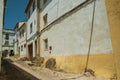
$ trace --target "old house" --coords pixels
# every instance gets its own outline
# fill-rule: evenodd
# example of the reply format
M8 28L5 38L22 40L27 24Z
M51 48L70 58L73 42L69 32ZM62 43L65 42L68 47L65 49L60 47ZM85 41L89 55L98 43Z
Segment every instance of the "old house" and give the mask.
M14 38L15 36L14 43L14 52L15 54L19 54L18 45L18 34L19 36L18 29L19 23L17 23L14 29L15 33L15 34Z
M87 71L93 71L96 77L97 75L97 77L112 78L110 79L116 78L120 79L120 69L119 59L120 61L119 55L120 51L119 47L120 45L119 29L120 29L119 25L120 17L119 19L120 14L120 10L119 9L120 5L120 1L118 0L68 0L40 0L40 4L38 0L30 0L25 11L27 15L27 55L29 59L32 59L37 56L44 57L45 58L45 62L44 63L50 58L55 58L56 60L56 68L59 68L65 70L69 72L78 73L83 73Z
M22 22L22 24L18 29L19 36L18 39L18 49L21 57L22 56L26 56L26 23L24 22Z
M112 78L116 74L115 69L113 57L113 52L111 40L110 29L106 7L105 0L56 0L41 0L40 4L41 8L40 15L40 42L41 42L40 46L41 57L45 57L45 61L50 58L52 57L56 59L56 67L70 72L79 73L84 73L84 72L89 70L94 71L94 74L99 77Z
M2 56L4 57L8 57L14 55L14 30L7 29L3 29L3 33L2 37L3 35L2 39L3 37L2 44Z
M25 56L26 56L26 37L27 39L26 34L26 22L20 22L18 23L17 23L14 29L15 31L15 39L14 46L15 54L18 54L20 57Z
M39 29L38 31L39 24L37 23L39 23L39 19L38 14L39 16L38 12L38 8L39 4L38 6L40 0L30 0L25 10L25 12L27 15L27 46L26 44L27 49L27 53L28 53L27 57L31 60L35 57L37 56L38 52L38 44L37 46L38 42L38 33Z

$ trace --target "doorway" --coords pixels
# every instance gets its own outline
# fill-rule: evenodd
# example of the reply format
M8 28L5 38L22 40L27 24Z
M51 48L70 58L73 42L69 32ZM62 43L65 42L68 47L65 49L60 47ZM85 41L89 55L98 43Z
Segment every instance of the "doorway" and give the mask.
M28 55L29 53L28 57L29 55L29 60L31 60L32 62L33 58L33 44L32 42L29 46L28 44Z
M36 58L38 54L37 53L37 39L35 42L35 52Z

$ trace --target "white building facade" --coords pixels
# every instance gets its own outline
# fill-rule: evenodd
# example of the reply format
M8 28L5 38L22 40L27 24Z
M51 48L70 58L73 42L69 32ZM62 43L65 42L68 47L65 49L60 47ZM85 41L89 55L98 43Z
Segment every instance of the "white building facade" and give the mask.
M22 24L18 29L19 36L18 39L18 47L20 55L21 56L26 56L26 23L24 21Z
M18 27L19 23L17 23L14 29L15 33L15 37L14 44L14 51L15 55L18 54L19 54L18 45L18 35L19 35L18 31Z
M45 57L46 59L50 57L54 57L55 58L57 63L57 67L64 69L71 72L80 73L84 72L86 68L89 68L93 70L97 76L111 77L111 75L114 75L114 62L110 59L113 58L112 53L112 48L110 35L109 30L109 25L108 21L106 8L105 4L105 0L57 0L41 0L41 9L40 16L41 14L40 21L40 28L41 50L42 57ZM112 66L112 69L107 68L102 68L104 65L104 67L109 65ZM90 54L89 60L88 58L88 54ZM90 62L86 63L88 59L89 61ZM107 62L111 61L111 63ZM102 62L101 60L102 57ZM106 72L104 71L107 70Z
M47 0L49 2L46 2L43 6L41 14L41 28L43 32L42 37L42 39L47 39L48 37L48 42L50 47L51 45L53 48L52 54L51 53L50 55L57 55L60 51L61 55L60 53L59 55L63 56L66 55L72 55L73 53L77 55L78 54L84 54L88 52L88 48L90 39L90 34L92 21L93 13L94 2L86 3L86 4L83 8L69 12L71 10L75 8L80 5L85 2L88 2L85 0L68 0L70 1L64 0L66 1L60 0L53 0L50 2ZM106 53L112 52L111 42L110 39L108 23L106 15L105 5L104 0L97 0L96 3L95 9L96 9L95 13L94 32L97 34L95 35L94 33L93 37L91 53L101 53L108 52ZM42 48L42 50L44 54L42 55L49 55L49 50L48 51L44 51L44 48ZM47 23L45 26L44 22L45 22L44 18L47 14ZM60 17L63 18L58 20L60 21L55 21ZM97 9L97 8L102 5L104 5L99 9ZM101 35L103 39L99 39L99 38ZM49 29L46 28L50 26L52 27ZM62 47L64 50L61 51ZM104 11L102 14L101 11ZM47 4L49 5L46 6L46 3ZM102 28L99 26L103 26ZM104 48L102 47L100 46L104 46ZM61 17L62 15L64 17ZM46 30L46 31L43 30L47 29ZM43 44L42 44L43 46L45 45ZM66 15L64 14L67 13ZM44 44L44 40L43 41ZM45 6L45 9L44 7ZM88 13L90 14L87 14ZM101 44L102 43L104 44Z
M106 8L105 4L105 0L54 0L30 0L25 11L27 15L27 55L30 60L37 56L38 52L40 52L40 57L44 57L45 58L45 62L44 63L50 58L55 58L56 62L56 67L62 69L63 69L69 72L80 73L87 71L87 69L90 69L96 73L93 73L97 76L107 78L111 78L115 73L115 68L113 58L112 50L112 46L109 28L109 26ZM37 46L40 45L40 47Z
M22 56L26 56L26 22L21 22L17 23L14 29L15 31L15 41L14 46L15 54L17 54L22 57Z
M30 0L27 6L25 11L27 15L27 54L28 52L27 57L31 60L35 57L37 56L37 49L38 51L37 47L38 49L37 45L38 47L37 42L38 28L38 6L37 8L38 4L38 1L40 0Z
M15 55L14 54L14 30L7 29L3 29L3 33L2 38L3 38L2 43L2 53L3 51L2 55L3 57L7 57Z

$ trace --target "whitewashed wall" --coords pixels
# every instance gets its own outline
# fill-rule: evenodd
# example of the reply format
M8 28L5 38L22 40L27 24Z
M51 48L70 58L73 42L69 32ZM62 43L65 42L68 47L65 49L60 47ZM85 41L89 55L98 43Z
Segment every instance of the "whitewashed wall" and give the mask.
M3 38L2 43L2 48L3 54L2 52L3 55L1 56L5 57L9 57L9 54L10 56L12 49L14 52L14 40L15 36L14 35L14 31L12 30L3 29L2 38ZM6 38L6 34L8 34L9 38L7 40ZM7 50L9 52L4 52ZM8 44L5 43L8 42Z
M15 37L14 34L8 33L9 34L9 38L8 42L9 40L9 45L15 45L13 44L14 42ZM4 45L6 40L5 37L6 37L6 33L3 33L2 37L3 37L2 41L2 45Z
M48 16L48 25L58 18L60 17L67 12L71 10L75 7L81 4L87 0L68 0L70 1L66 0L48 0L48 1L44 6L42 2L41 3L42 7L41 8L42 11L40 15L41 15L41 19L40 26L41 24L41 29L44 28L43 17L47 12Z
M17 46L20 47L20 55L26 55L26 47L23 45L26 45L26 41L24 41ZM23 50L21 50L21 46L23 46Z
M24 36L20 37L19 35L19 38L18 36L19 44L25 41L26 41L26 24L25 26L21 26L23 27L18 31L20 34L20 31L24 30Z
M21 36L20 38L20 34L18 38L18 44L19 42L18 46L20 49L20 55L26 55L26 24L22 25L21 24L21 28L17 31L20 33L23 29L24 31L24 36ZM23 46L23 50L21 50L21 46Z
M32 14L28 21L27 22L27 39L31 38L37 31L37 9L35 9L35 10ZM33 29L32 27L33 32L31 34L30 31L30 26L31 22L33 25Z
M20 34L18 30L18 28L20 28L23 24L25 22L18 22L15 27L15 37L14 48L14 52L15 54L19 54L19 47L18 49L19 45L19 43L20 35L19 37Z
M20 53L18 51L18 46L16 41L14 44L14 53L16 54Z
M67 17L63 20L52 26L53 27L49 29L42 33L41 37L42 41L42 52L43 56L49 56L47 55L55 56L72 55L87 54L89 46L90 36L91 27L93 14L93 2L85 7L79 10L73 14L68 17ZM92 53L96 54L97 53L112 53L111 38L110 40L109 28L106 11L105 6L105 1L103 0L96 0L96 7L95 16L94 27L93 36L91 52ZM76 1L72 0L69 0L73 2L69 3L70 2L63 3L61 2L66 2L60 0L59 5L62 5L58 7L59 10L63 10L62 13L59 12L59 15L62 14L67 11L66 9L63 9L63 6L68 4L65 4L68 3L75 7L75 5L77 5ZM51 18L53 17L49 17L53 15L54 16L51 11L57 11L52 9L56 9L57 8L51 6L52 8L47 10L48 9L44 9L42 13L43 16L46 13L48 13L48 22L49 25L50 23L49 19L50 20L55 20ZM51 54L47 51L44 50L44 39L45 39L48 38L48 45L51 46L52 46L52 50ZM41 25L44 27L43 21L41 23ZM48 6L50 7L49 5L53 3L51 2ZM43 19L41 16L41 20L43 20ZM56 14L56 12L53 13ZM47 8L49 7L45 7ZM66 8L65 6L64 8ZM79 3L80 5L80 2ZM69 8L68 10L69 11Z
M14 53L16 54L20 53L18 51L18 43L17 39L18 41L18 36L19 32L17 31L17 27L15 30L15 36L14 49Z
M30 17L27 21L27 46L28 48L28 45L33 44L33 57L35 57L35 43L34 45L36 38L35 34L37 33L37 7L35 9L30 16ZM32 22L32 33L30 33L30 25ZM29 52L27 48L27 53L29 54L26 55L30 54L28 53ZM34 5L37 6L37 4L35 1L36 4ZM32 7L29 9L32 10Z
M95 16L94 23L93 36L92 43L91 47L92 45L91 53L112 53L112 46L110 33L110 29L108 21L107 12L105 4L105 0L96 0Z

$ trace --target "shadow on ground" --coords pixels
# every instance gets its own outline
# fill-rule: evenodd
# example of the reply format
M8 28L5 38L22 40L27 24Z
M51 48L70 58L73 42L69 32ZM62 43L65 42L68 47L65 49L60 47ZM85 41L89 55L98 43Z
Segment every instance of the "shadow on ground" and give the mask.
M19 71L13 67L11 66L12 65L7 62L8 61L2 60L2 70L0 74L0 80L32 80L30 79L29 79Z

